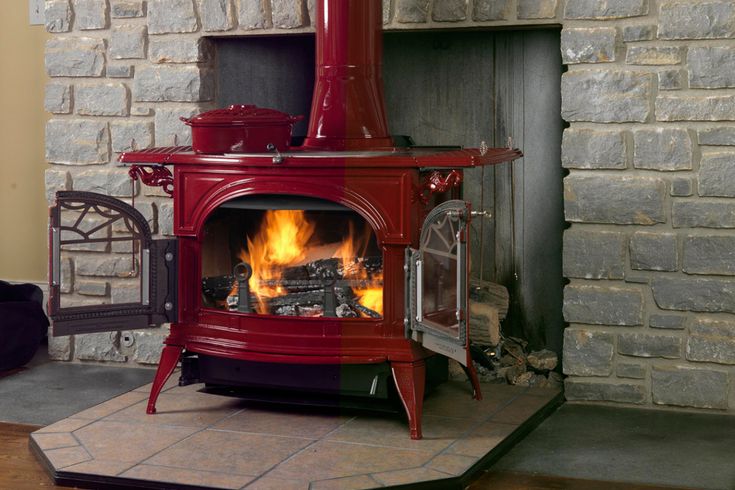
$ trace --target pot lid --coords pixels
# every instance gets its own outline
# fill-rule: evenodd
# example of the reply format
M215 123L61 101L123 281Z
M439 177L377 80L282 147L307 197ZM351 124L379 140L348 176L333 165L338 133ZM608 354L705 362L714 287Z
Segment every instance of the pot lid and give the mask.
M262 125L291 124L304 118L302 115L294 116L274 109L264 108L260 108L254 105L245 105L235 104L226 108L213 110L202 113L188 119L181 118L185 123L192 126L201 125Z

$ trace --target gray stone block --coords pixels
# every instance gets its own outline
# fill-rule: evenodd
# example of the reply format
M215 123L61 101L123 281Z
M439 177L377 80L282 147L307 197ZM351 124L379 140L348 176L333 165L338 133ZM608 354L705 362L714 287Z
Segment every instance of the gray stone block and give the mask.
M141 290L139 281L135 280L131 283L128 281L121 283L119 282L114 285L111 290L111 303L114 304L139 303L141 300Z
M440 22L454 22L466 20L468 7L468 0L434 0L432 14L432 20Z
M721 153L706 153L702 155L699 174L698 191L700 196L727 197L735 197L735 152L723 152Z
M639 270L668 271L676 271L678 267L677 234L672 233L647 232L636 232L631 236L629 249L630 251L630 264L632 269Z
M152 34L181 33L195 32L199 29L198 18L195 11L194 0L148 0L148 32ZM252 3L250 1L242 3Z
M563 310L564 318L568 323L607 325L634 326L643 324L643 296L640 288L629 286L608 286L577 285L573 284L565 287L564 292L564 301Z
M662 70L664 71L659 71L657 75L658 79L658 84L659 90L679 90L683 88L683 76L681 70Z
M703 47L691 46L688 51L687 61L689 72L689 86L692 88L730 88L735 87L735 49L728 47Z
M562 77L562 117L569 122L597 122L601 123L620 122L646 122L651 111L649 98L651 89L652 75L645 73L626 71L578 70L564 73Z
M239 25L241 29L249 30L270 28L272 25L270 14L270 0L252 0L246 2L240 1L238 13Z
M566 28L562 30L561 37L561 46L562 60L565 64L584 63L595 63L615 61L615 53L617 32L615 28L607 27L598 27L594 28Z
M79 294L87 296L107 296L109 293L109 283L105 281L100 281L80 280L77 284L76 289Z
M57 191L70 190L72 183L71 174L65 170L50 168L45 169L45 183L46 197L49 204L53 202Z
M672 315L652 314L649 318L649 327L659 329L667 329L680 330L685 328L686 324L686 317L679 315Z
M681 63L682 57L680 48L668 46L629 46L626 52L626 63L633 65L676 65Z
M84 37L54 37L46 42L45 57L45 65L47 73L50 77L101 77L105 68L105 46L103 40Z
M660 128L638 130L633 132L634 140L634 155L633 162L635 168L665 171L692 170L692 143L690 135L686 129L676 128Z
M208 43L202 39L190 38L183 39L179 38L167 39L169 38L157 38L151 40L149 50L149 59L154 63L198 63L207 60L211 55Z
M567 220L574 222L651 225L666 222L665 204L667 189L664 181L659 179L627 176L612 176L606 175L592 176L573 174L564 179L565 214Z
M190 145L192 141L190 127L181 122L180 117L190 118L195 115L201 112L200 108L193 106L181 106L169 108L160 108L156 110L155 117L155 141L158 146Z
M676 177L671 179L671 186L670 195L678 197L687 197L692 195L694 186L692 179L684 177Z
M168 334L168 329L158 329L142 331L137 331L133 332L134 336L134 347L135 351L133 355L133 360L139 364L150 365L158 364L163 346L163 342Z
M134 65L109 65L107 68L107 78L132 78L134 74Z
M67 361L71 360L71 353L72 337L68 336L53 337L53 328L49 327L47 332L48 342L47 350L50 359L56 361Z
M400 23L427 23L430 0L396 0L395 15L395 20Z
M691 1L666 0L661 3L658 18L658 35L660 39L704 39L727 38L735 37L735 4L729 0Z
M271 0L271 6L272 22L274 27L285 29L299 28L308 24L308 13L303 0Z
M700 319L692 323L690 330L690 335L687 341L686 354L687 360L698 362L709 362L730 365L735 365L735 323L724 321L705 319Z
M74 177L74 189L81 190L117 197L130 197L133 190L132 182L126 170L124 169L114 169L105 168L99 169L88 170L81 172Z
M199 4L200 18L203 30L209 32L226 31L232 29L235 23L231 0L199 0Z
M735 203L719 201L674 201L672 209L672 226L675 228L735 228Z
M624 355L652 358L654 357L670 359L676 359L681 358L682 352L682 339L671 335L656 335L637 333L621 333L618 337L618 353Z
M683 247L683 263L682 270L689 274L735 275L735 236L731 235L689 235L684 238Z
M670 405L687 407L727 409L728 376L726 372L714 370L702 369L679 366L670 367L666 366L653 366L651 374L651 380L653 403L661 405Z
M53 163L77 165L92 164L102 164L109 162L109 134L107 123L102 121L92 121L76 119L52 119L47 122L45 139L46 149L46 161Z
M648 0L567 0L565 5L564 14L564 19L602 19L625 18L629 17L642 16L648 13Z
M564 384L564 391L566 399L570 401L601 401L634 404L642 404L646 402L648 395L646 388L640 384L617 382L618 383L584 381L573 378L566 378Z
M645 25L628 25L623 27L623 41L627 43L631 42L646 41L653 40L655 36L656 26L644 24Z
M75 357L80 360L97 361L126 362L128 357L119 352L119 332L111 333L95 333L91 334L75 335Z
M110 125L112 144L112 151L116 153L149 148L153 146L153 140L154 128L153 123L145 121L123 121L119 122L112 122Z
M578 376L609 376L612 372L615 338L613 334L583 329L569 327L564 330L563 365L563 374Z
M661 276L653 279L652 286L654 298L659 308L669 310L718 313L716 312L735 313L735 279L676 277Z
M111 0L111 14L112 18L129 18L144 17L146 13L144 0Z
M54 82L51 82L46 85L44 100L44 107L46 111L56 114L69 114L72 109L72 87L70 84Z
M517 15L518 19L552 19L556 17L556 14L558 2L557 0L518 0Z
M81 84L76 86L75 95L75 105L77 114L87 116L128 116L130 101L129 92L126 85L118 83L107 83L103 84Z
M45 27L48 33L58 33L69 32L72 27L72 12L71 5L69 0L45 0L44 7Z
M75 269L76 274L80 276L101 277L115 277L121 274L126 274L131 271L131 258L129 255L113 256L106 256L84 255L76 257Z
M704 129L700 129L698 132L699 145L726 146L735 146L735 127L727 127L717 126Z
M90 30L105 29L108 25L108 4L107 0L74 0L75 24L76 28L82 30Z
M617 361L615 371L617 378L638 379L645 379L647 373L647 369L645 365L637 363L618 362Z
M663 95L657 97L655 103L656 119L660 121L735 121L735 96L729 95L716 96L684 95Z
M392 0L382 0L383 24L386 25L390 23L392 18ZM316 13L315 0L307 0L308 9L310 21L311 25L314 25L316 20Z
M472 19L477 22L483 22L501 20L505 20L509 18L511 12L512 4L511 0L475 0L473 3Z
M145 66L138 69L134 80L133 91L135 101L142 102L195 102L212 100L213 94L213 75L211 71L198 66L184 66L163 65L159 66Z
M161 202L158 207L158 218L159 230L162 235L169 236L174 236L173 223L173 204L169 202Z
M565 277L591 279L623 279L625 270L625 238L623 234L615 232L602 232L579 230L574 228L565 231L563 241L563 273Z
M145 59L146 53L147 27L136 25L121 25L113 28L110 39L110 56L114 59Z
M563 134L562 147L562 165L566 168L591 169L626 169L626 146L624 133L617 131L603 131L587 129L566 128Z
M151 107L144 105L133 104L131 108L131 116L149 116L153 115L153 110Z

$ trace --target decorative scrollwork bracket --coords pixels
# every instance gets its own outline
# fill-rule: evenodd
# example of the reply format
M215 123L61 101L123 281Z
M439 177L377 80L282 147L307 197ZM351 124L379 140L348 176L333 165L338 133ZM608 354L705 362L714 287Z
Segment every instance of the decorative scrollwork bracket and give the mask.
M136 180L140 179L145 185L161 187L168 195L173 196L173 177L169 169L162 165L145 165L135 164L130 167L128 174L132 180Z
M456 170L451 170L445 175L438 171L433 171L419 189L418 196L419 200L424 204L428 204L430 194L442 193L453 187L459 187L461 184L463 179L461 173Z

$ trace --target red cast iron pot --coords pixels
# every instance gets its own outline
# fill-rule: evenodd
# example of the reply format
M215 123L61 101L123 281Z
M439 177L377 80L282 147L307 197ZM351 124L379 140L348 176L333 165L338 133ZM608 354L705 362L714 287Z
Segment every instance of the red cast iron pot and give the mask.
M259 108L254 105L232 105L224 109L219 109L205 112L191 118L181 118L181 120L192 128L192 142L193 150L198 153L261 153L275 150L284 151L290 146L292 128L294 123L300 121L304 117L290 115L273 109Z

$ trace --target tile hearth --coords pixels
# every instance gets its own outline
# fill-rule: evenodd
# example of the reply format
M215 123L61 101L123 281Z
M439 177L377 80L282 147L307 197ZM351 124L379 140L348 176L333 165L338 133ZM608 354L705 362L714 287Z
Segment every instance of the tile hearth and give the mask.
M199 392L203 385L177 386L171 381L159 398L157 415L144 414L149 386L144 386L32 433L31 446L58 483L72 483L82 486L100 484L154 488L297 489L367 489L419 483L457 485L491 456L498 457L516 439L536 424L562 400L557 390L498 385L483 385L484 400L472 401L468 384L452 381L442 384L426 398L424 405L424 439L416 441L409 438L406 423L401 416L332 409L256 405L241 399Z

